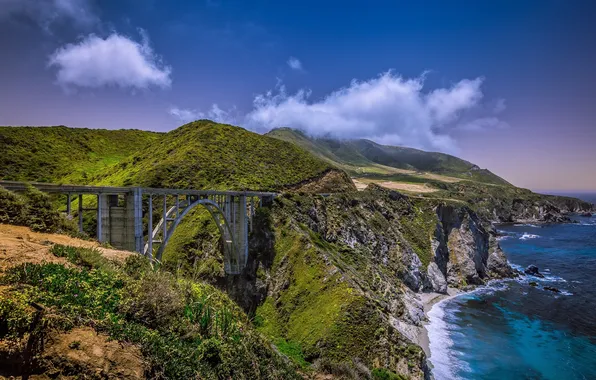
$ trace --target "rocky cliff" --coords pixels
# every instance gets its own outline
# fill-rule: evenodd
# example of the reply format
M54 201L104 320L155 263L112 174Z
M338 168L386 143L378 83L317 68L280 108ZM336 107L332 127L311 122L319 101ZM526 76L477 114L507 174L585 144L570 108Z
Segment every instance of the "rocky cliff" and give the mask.
M511 271L490 227L464 204L408 197L376 186L371 186L366 191L332 195L328 197L301 194L287 194L277 199L269 212L262 212L258 225L251 237L251 257L249 267L244 275L228 279L228 290L246 309L255 313L255 323L285 353L300 363L333 366L350 366L353 370L378 368L412 378L424 378L427 372L425 355L416 343L416 332L424 317L422 306L415 292L429 291L446 292L447 286L464 287L470 284L481 284L490 279L511 276Z

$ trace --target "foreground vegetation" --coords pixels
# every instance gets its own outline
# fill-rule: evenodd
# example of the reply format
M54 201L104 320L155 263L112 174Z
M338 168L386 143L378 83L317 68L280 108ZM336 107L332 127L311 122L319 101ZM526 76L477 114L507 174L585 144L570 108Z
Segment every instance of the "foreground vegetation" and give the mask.
M99 252L89 249L55 245L51 250L56 256L67 258L70 264L26 264L8 269L1 279L3 287L0 297L0 363L4 363L3 368L12 368L12 375L27 373L43 373L49 369L51 359L44 356L44 343L48 337L68 331L78 326L91 326L98 332L118 341L131 343L139 347L145 361L147 378L181 379L196 378L231 378L238 379L275 378L282 379L299 378L289 362L277 353L259 333L255 332L245 314L225 294L209 285L174 277L167 272L154 270L142 256L131 255L123 265L105 260ZM78 376L94 376L83 372Z

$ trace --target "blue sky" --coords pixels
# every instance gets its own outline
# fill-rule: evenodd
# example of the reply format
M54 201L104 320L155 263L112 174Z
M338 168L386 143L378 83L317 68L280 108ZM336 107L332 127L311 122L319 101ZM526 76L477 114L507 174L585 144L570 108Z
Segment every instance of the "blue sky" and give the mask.
M399 144L452 153L495 171L517 185L539 190L596 190L596 130L595 85L596 49L594 45L596 8L590 1L377 1L364 2L336 1L280 2L276 1L0 0L0 44L2 63L0 74L0 125L63 125L96 128L132 128L168 131L189 120L203 116L239 125L259 132L285 125L303 128L314 134L326 133L344 137L365 137L384 143Z

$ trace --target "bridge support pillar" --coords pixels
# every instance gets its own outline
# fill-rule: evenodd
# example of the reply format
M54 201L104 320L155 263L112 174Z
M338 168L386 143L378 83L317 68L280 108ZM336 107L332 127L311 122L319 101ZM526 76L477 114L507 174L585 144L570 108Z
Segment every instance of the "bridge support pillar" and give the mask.
M110 212L108 196L105 194L97 194L97 238L100 243L110 242Z

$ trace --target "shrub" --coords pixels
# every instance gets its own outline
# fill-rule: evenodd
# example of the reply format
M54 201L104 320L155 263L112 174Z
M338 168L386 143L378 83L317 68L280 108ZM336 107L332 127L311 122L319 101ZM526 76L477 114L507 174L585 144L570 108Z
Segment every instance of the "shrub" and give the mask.
M78 234L75 224L64 217L55 209L49 196L30 186L23 195L19 195L0 187L0 223L4 223L27 226L33 230L39 232L61 232L71 234Z
M123 269L126 274L131 277L135 279L139 279L145 274L153 270L151 263L148 258L142 255L138 254L131 254L126 258L125 263Z
M23 225L26 221L27 209L26 200L22 197L1 187L0 188L0 223Z
M352 364L347 362L339 362L333 361L325 357L323 357L316 360L312 366L317 370L329 374L334 375L336 378L344 380L349 380L370 379L370 373L366 367L358 360L354 359Z
M28 201L29 207L27 217L27 224L32 230L40 232L56 232L62 229L63 221L58 211L54 209L54 207L48 195L30 186L24 194Z
M150 272L139 280L130 282L125 290L125 296L120 305L119 311L126 315L128 319L133 320L154 329L159 328L163 328L171 324L174 319L178 318L183 314L184 306L184 300L180 292L174 279L170 274L162 272Z
M406 378L391 371L384 368L377 368L373 369L372 374L374 380L406 380Z

